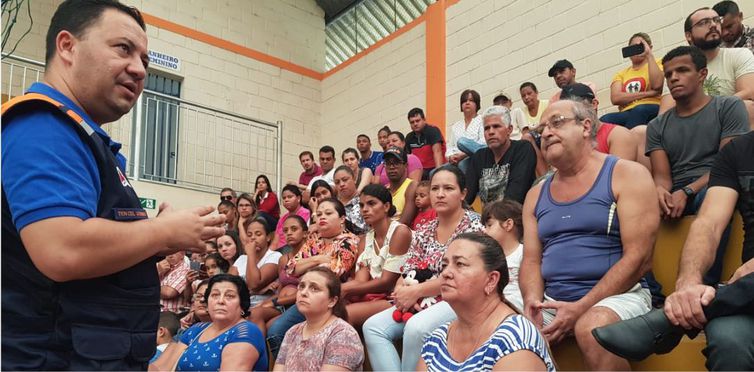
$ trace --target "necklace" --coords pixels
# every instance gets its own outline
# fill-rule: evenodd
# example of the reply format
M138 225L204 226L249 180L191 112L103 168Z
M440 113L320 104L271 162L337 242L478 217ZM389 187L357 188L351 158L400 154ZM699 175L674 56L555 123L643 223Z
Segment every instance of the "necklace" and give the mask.
M497 315L500 312L497 311L502 303L498 303L490 313L484 322L479 326L474 328L471 332L477 332L477 335L467 352L462 344L463 340L458 339L459 337L460 328L458 327L459 323L453 323L448 332L447 344L448 346L448 351L451 357L458 362L462 362L469 358L473 352L479 348L483 340L491 336L494 331L490 332L487 330L487 326L490 321L491 320L495 321L496 327L501 323L501 315L503 320L511 314L505 313ZM462 358L456 358L456 356L462 356ZM453 340L451 342L451 335Z

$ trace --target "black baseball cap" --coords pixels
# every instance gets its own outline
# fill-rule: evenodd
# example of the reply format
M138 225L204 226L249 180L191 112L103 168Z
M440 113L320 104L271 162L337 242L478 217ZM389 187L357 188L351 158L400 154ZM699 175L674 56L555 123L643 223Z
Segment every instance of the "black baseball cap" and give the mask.
M387 149L384 153L383 158L385 160L387 160L388 156L394 157L404 163L407 163L407 155L404 150L398 147L394 146L392 146Z
M549 77L554 77L555 74L557 70L560 70L566 68L571 68L573 69L574 67L571 62L565 59L561 59L563 60L559 60L549 69L548 74Z
M596 98L594 93L590 87L584 84L580 83L574 83L563 87L560 96L561 99L569 99L576 98L585 99L591 102Z

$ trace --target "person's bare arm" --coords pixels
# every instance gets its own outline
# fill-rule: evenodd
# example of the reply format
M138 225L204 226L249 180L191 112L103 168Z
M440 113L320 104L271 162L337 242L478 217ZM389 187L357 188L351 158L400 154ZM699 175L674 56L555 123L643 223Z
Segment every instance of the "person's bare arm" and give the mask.
M423 175L423 168L419 168L412 171L408 174L408 178L412 179L417 184L422 181L421 180ZM377 182L374 183L379 183L379 178L377 178Z
M608 139L609 153L625 160L636 161L637 149L636 137L627 129L625 127L617 126L610 132Z
M152 363L148 367L148 371L171 371L176 364L179 358L188 347L188 346L180 342L171 342L168 346L158 359Z
M622 83L619 81L614 81L611 85L610 97L613 104L621 108L629 104L634 101L641 99L658 95L658 91L650 90L642 92L626 92L622 90Z
M419 182L414 181L410 183L405 192L405 201L403 210L401 215L400 222L408 227L412 223L417 213L415 201L415 191ZM409 236L409 240L406 244L406 249L410 243L410 234Z
M537 220L535 214L535 207L541 191L542 186L540 184L534 186L527 194L524 202L522 214L524 229L524 247L523 256L519 272L519 284L524 302L525 314L537 327L542 328L541 311L535 306L543 300L544 296L544 281L541 274L542 244L539 238L538 233Z
M691 226L682 251L676 288L680 288L693 284L701 284L703 275L712 265L722 234L731 218L738 198L738 193L733 189L719 186L709 188L699 211Z
M735 89L736 93L734 95L744 100L754 100L754 73L749 73L741 76L736 79L735 84Z
M362 174L361 177L361 181L357 187L357 194L360 194L363 189L366 185L370 184L373 178L373 174L371 170L369 168L365 167L361 170Z
M492 370L499 371L546 371L547 369L545 364L543 361L538 355L531 351L526 349L521 349L505 356L499 359L494 366Z
M621 243L623 247L623 252L622 256L584 297L578 301L582 303L584 310L588 309L601 300L607 297L624 292L634 286L651 267L653 250L660 221L657 198L651 178L647 169L635 162L619 161L614 168L612 187L615 195L617 207L617 215L620 222Z
M670 94L666 94L661 97L660 105L658 113L658 116L662 114L672 108L675 107L675 101L671 95Z
M260 268L258 268L255 261L258 253L251 243L246 246L247 260L246 271L245 273L247 285L252 293L256 293L266 287L272 282L277 279L278 271L278 264L270 263L264 265Z
M215 209L209 206L174 212L167 204L163 204L158 218L131 222L120 222L99 218L92 218L84 220L74 217L58 217L41 220L24 227L20 232L21 239L35 266L45 275L51 279L59 282L100 277L121 271L155 255L165 255L181 250L189 250L203 253L206 249L204 241L222 235L225 230L218 226L224 222L225 216L210 213Z
M663 71L658 64L656 59L650 51L647 56L649 83L649 88L654 91L655 95L658 95L662 93L663 88L665 80Z
M436 143L432 145L433 157L435 164L435 168L439 167L445 163L442 150L442 143Z
M670 191L672 188L671 170L669 160L665 151L663 150L655 150L650 153L651 170L659 205L663 215L670 215L673 207Z
M419 360L416 367L416 371L427 371L428 369L427 365L426 364L423 359L424 358L419 358Z
M253 345L245 342L235 342L228 344L222 349L220 371L251 371L254 365L259 358L259 353Z
M163 299L171 299L176 297L181 294L175 288L165 285L164 285L160 287L160 298Z

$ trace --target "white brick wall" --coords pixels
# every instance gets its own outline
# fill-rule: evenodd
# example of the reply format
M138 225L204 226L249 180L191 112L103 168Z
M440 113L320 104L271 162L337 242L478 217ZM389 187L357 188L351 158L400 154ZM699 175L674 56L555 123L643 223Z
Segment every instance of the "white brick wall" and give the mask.
M380 150L377 140L377 131L384 125L404 133L410 131L406 115L412 107L425 108L426 73L424 23L412 29L322 81L322 140L316 145L328 144L334 147L339 159L341 151L348 147L355 147L357 134L362 133L369 134L374 150Z
M577 79L592 81L597 84L601 112L616 111L609 98L609 86L614 73L631 63L621 57L620 51L633 33L643 31L652 37L655 57L660 58L673 47L686 44L683 31L683 22L688 13L700 7L714 5L715 1L687 0L662 1L644 0L625 1L571 0L463 0L447 9L447 119L449 124L461 119L458 104L459 94L466 88L476 89L481 95L483 108L489 106L494 96L503 91L514 99L514 106L523 107L518 90L521 83L532 80L539 88L541 100L549 98L556 90L554 82L546 73L555 61L565 58L570 60L577 68ZM754 25L754 1L736 1L746 17L744 24Z

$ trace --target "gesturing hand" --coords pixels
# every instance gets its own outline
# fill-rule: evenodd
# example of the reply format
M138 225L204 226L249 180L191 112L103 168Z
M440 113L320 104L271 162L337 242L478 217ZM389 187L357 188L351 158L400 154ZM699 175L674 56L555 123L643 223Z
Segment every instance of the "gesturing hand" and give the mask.
M212 214L214 208L210 206L198 207L182 210L175 210L167 203L161 203L158 214L154 220L155 226L155 233L163 235L166 247L159 253L166 255L182 250L203 253L207 250L204 241L218 237L225 233L221 226L225 221L225 216L220 214Z

